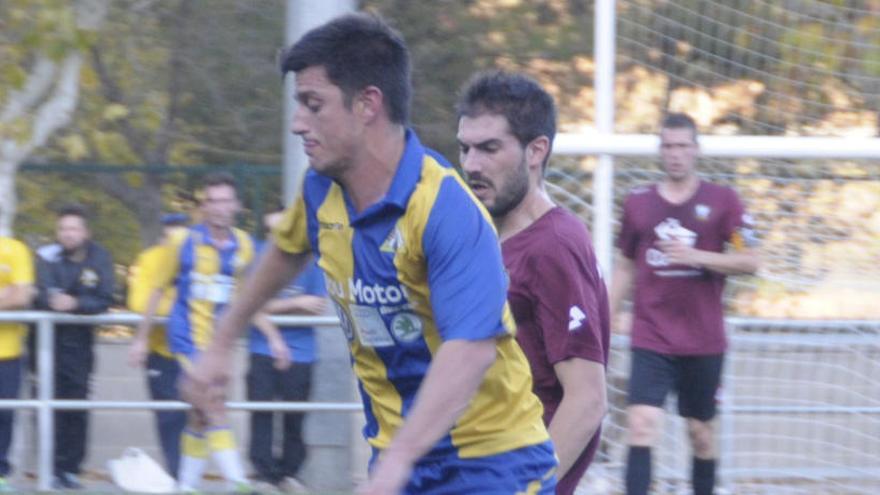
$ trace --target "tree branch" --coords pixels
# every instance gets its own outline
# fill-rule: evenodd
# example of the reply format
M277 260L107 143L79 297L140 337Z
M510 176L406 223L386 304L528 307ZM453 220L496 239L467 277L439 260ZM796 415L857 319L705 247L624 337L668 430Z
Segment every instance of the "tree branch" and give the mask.
M44 55L40 55L21 90L10 92L7 102L0 114L0 122L7 123L19 118L30 112L37 103L44 98L52 85L57 65Z
M126 98L121 88L112 77L103 61L100 50L95 46L91 46L90 53L93 67L99 79L104 97L110 102L124 105L127 103ZM129 119L126 117L119 120L120 131L135 154L139 156L142 160L147 161L147 150L143 144L147 140L142 138L137 131L131 124Z
M190 0L183 0L179 5L179 10L174 14L173 35L174 41L169 62L169 72L168 91L169 101L168 108L161 126L157 133L156 145L149 157L148 163L157 164L167 162L169 151L176 127L176 121L180 108L181 74L184 67L182 52L187 43L188 29L185 21L190 18L192 7Z

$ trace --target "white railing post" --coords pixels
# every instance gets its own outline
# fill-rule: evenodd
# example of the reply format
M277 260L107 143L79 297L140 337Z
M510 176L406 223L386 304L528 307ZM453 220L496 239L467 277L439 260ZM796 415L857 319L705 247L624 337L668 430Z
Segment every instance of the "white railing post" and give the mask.
M718 485L728 489L732 489L731 478L728 473L732 472L734 453L735 418L733 413L736 399L735 388L735 379L733 367L737 356L737 350L732 344L736 337L739 326L727 318L725 322L728 339L728 350L724 358L721 383L721 406L719 410L721 417L718 422L720 431L716 432L716 438L721 438L717 449L720 454L716 456L718 464L716 468L720 479Z
M50 491L53 472L54 426L54 411L51 403L54 393L54 325L47 315L37 321L37 397L40 402L37 408L38 440L38 486L40 491Z
M614 133L614 124L615 90L614 86L615 70L615 27L616 23L615 0L597 0L594 33L596 127L600 135L610 135ZM612 272L613 236L613 199L614 157L609 154L600 154L593 180L593 205L594 209L593 228L594 245L598 261L608 281Z

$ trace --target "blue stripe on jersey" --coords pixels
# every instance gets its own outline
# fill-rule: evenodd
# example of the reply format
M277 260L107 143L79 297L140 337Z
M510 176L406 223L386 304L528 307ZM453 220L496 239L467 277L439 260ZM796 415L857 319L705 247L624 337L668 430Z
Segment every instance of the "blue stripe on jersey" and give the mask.
M480 340L508 332L499 316L503 314L508 285L499 245L492 226L477 207L473 206L472 199L462 182L452 175L442 180L439 192L432 208L422 241L428 268L428 282L431 289L431 304L436 324L444 340L457 339ZM468 243L461 242L462 231L468 233Z
M188 235L180 248L179 254L180 258L179 273L176 279L177 297L170 315L168 326L169 340L169 346L172 352L190 354L193 348L192 335L193 331L189 318L190 311L189 306L192 269L194 265L195 253L193 235Z
M307 211L311 213L307 215L307 234L312 250L317 259L320 255L318 234L319 228L319 222L316 214L314 214L324 202L331 187L334 183L331 179L316 173L313 169L309 168L306 172L303 185L303 191L308 191L308 194L302 193L302 197Z

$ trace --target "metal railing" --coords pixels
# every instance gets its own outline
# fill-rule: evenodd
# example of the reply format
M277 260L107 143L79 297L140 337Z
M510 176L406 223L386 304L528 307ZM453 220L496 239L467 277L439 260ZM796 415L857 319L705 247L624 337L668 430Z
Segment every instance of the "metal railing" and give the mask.
M0 400L0 409L34 409L37 415L38 467L38 490L50 490L53 473L52 457L54 448L54 411L59 410L177 410L189 409L189 405L180 401L111 401L89 400L64 400L54 399L54 340L55 324L118 325L136 326L142 318L139 314L126 312L95 315L81 315L36 311L20 311L0 312L0 322L9 322L35 324L37 333L36 348L37 395L36 400ZM252 411L311 411L362 412L362 404L350 402L253 402L227 402L228 409ZM339 323L336 317L273 316L269 319L274 323L285 326L336 327ZM157 323L161 323L163 319L157 318Z
M28 400L0 400L0 409L29 409L37 411L38 445L38 489L49 490L53 473L52 457L54 434L54 410L188 410L189 405L180 401L130 401L64 400L54 399L54 333L56 324L123 325L137 325L141 320L141 315L126 312L91 315L76 315L61 313L34 311L0 312L0 322L36 323L37 398ZM859 320L821 321L766 320L750 318L727 318L733 353L757 347L796 345L800 348L832 348L850 345L880 347L880 322ZM826 405L798 406L759 406L747 404L723 405L722 431L728 439L732 437L734 417L739 414L757 413L766 414L782 414L794 412L820 413L827 412L854 414L880 414L878 407L838 407ZM227 402L229 409L251 411L287 411L362 412L362 404L353 402L243 402ZM285 326L338 327L339 322L335 317L272 316L270 321ZM758 332L743 332L743 328L770 330L796 329L809 330L845 327L871 329L866 332L835 332L831 335L819 333L765 334ZM612 348L618 351L629 348L629 337L615 334L612 339ZM725 373L725 389L732 390L734 376Z

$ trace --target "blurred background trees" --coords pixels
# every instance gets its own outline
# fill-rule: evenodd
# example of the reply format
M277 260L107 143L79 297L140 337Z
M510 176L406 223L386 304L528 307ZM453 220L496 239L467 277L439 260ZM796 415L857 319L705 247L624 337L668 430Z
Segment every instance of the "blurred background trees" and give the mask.
M238 166L244 175L280 166L282 132L281 78L275 60L284 38L285 0L117 0L113 1L7 0L0 3L0 140L0 171L10 171L9 150L32 146L17 162L31 164L18 178L17 232L34 243L51 237L52 218L45 210L73 198L96 211L96 232L123 262L156 238L161 210L192 208L191 192L206 166ZM616 131L651 134L664 110L684 110L694 115L704 133L846 136L877 136L880 118L880 0L618 0ZM456 162L454 102L459 88L476 69L500 68L529 72L558 98L562 131L589 131L593 124L593 1L582 0L439 0L423 3L404 0L362 0L360 8L385 15L405 36L413 53L415 90L412 123L426 143ZM782 228L807 230L809 221L822 225L822 234L794 249L789 241L766 235L785 259L796 259L797 269L826 252L806 252L840 238L880 238L880 216L852 209L864 225L878 224L877 233L808 206L805 199L815 194L832 206L845 197L867 197L879 178L870 163L762 160L748 163L716 161L707 165L722 174L741 176L734 185L755 196L754 207L765 221L786 223ZM59 88L66 58L76 57L78 97L73 112L39 143L29 144L41 106L52 102L48 88L37 98L25 97L35 75L44 73L47 62L55 67L49 87ZM568 189L589 202L592 159L557 159L555 168L571 179ZM620 195L632 181L650 179L651 161L618 161ZM83 4L106 5L103 21L86 30L76 26L74 9ZM246 188L245 198L252 213L281 194L276 181L257 192ZM13 214L14 197L0 178L1 220ZM836 180L862 177L865 191L843 193ZM785 176L818 179L807 182L778 182Z

